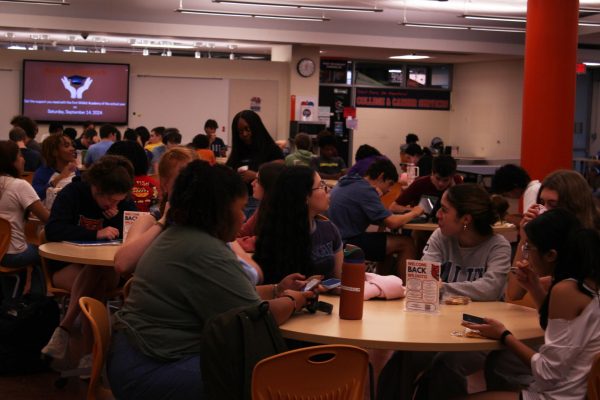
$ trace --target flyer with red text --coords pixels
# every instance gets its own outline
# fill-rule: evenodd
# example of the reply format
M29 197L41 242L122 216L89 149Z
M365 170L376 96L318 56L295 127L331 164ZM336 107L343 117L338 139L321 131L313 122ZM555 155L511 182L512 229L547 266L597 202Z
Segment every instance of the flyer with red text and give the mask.
M440 276L440 263L417 260L407 260L406 283L407 291L405 307L406 311L414 311L430 313L435 313L439 312Z

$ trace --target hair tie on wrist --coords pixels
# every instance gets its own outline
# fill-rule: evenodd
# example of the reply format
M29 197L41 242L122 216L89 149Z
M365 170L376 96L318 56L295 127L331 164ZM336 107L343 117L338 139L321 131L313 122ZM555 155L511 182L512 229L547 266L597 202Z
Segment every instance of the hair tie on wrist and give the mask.
M508 330L504 330L500 336L499 340L502 345L505 345L506 343L506 337L513 334Z

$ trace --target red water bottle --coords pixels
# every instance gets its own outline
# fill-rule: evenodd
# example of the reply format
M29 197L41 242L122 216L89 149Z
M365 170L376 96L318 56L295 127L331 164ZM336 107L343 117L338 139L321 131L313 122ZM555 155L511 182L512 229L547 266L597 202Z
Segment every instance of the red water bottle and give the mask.
M344 261L342 269L340 305L339 314L341 319L356 320L362 319L363 311L365 273L364 252L358 247L351 245L346 245L344 252Z

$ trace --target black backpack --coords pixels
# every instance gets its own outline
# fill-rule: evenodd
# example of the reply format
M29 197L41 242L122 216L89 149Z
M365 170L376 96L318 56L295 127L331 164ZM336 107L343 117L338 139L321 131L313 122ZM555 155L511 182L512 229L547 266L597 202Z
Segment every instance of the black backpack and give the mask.
M42 360L40 351L46 345L59 323L59 312L58 305L53 299L40 294L29 294L13 299L5 299L0 307L0 374L18 374L38 372L48 368L46 361Z
M204 329L203 334L201 353L201 369L206 399L233 400L249 400L251 396L251 382L253 369L257 362L266 357L286 351L286 345L277 325L269 310L269 303L265 301L256 306L236 308L215 317L208 321Z

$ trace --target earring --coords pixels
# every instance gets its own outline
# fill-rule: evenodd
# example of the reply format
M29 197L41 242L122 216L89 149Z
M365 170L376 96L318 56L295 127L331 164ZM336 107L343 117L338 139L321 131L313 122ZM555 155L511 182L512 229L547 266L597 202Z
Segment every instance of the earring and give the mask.
M466 231L468 227L469 226L465 223L463 226L463 230Z

